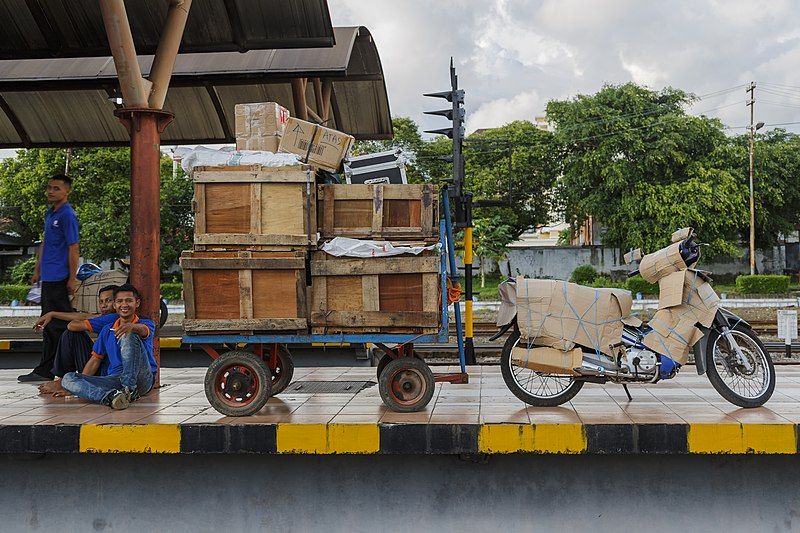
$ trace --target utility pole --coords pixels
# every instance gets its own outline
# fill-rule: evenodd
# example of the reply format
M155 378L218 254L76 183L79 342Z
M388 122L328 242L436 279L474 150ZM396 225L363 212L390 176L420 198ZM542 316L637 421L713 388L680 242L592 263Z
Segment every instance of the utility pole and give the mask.
M753 184L754 172L754 135L755 131L754 120L754 91L756 87L756 83L752 81L746 91L750 93L750 97L746 105L750 107L749 145L749 206L750 216L749 239L749 259L750 275L755 275L755 232L754 201L754 188Z

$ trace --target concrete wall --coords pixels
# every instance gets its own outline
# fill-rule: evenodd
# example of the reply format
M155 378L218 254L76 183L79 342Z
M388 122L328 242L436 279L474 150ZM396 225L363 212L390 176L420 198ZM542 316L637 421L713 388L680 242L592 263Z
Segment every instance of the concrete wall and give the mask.
M623 276L630 269L624 263L621 253L615 249L598 246L585 246L583 247L517 247L509 248L507 261L500 261L500 268L503 275L509 275L509 265L511 275L526 275L532 277L567 280L575 268L584 264L591 264L600 272L613 276L617 274ZM767 251L756 251L756 268L758 273L773 274L782 274L786 266L785 248L781 246ZM720 258L713 262L700 261L700 268L710 271L717 275L733 275L749 273L749 260L746 253L742 258Z
M482 531L610 531L726 531L790 531L800 527L800 459L796 456L551 456L519 455L460 458L456 456L176 456L88 455L0 456L0 518L2 531L127 531L216 532L220 531L329 532L434 531L438 533Z

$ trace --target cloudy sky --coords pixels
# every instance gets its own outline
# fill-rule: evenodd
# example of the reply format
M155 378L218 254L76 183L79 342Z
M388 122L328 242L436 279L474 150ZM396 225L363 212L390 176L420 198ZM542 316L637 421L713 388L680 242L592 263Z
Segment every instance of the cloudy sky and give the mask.
M596 91L605 83L635 82L659 89L668 85L706 96L694 105L690 112L718 117L734 129L749 124L745 85L756 80L756 120L770 124L800 121L800 3L780 0L694 0L690 1L576 0L328 0L334 25L364 25L372 32L382 60L393 115L412 117L427 128L446 126L444 119L421 115L424 110L437 108L434 100L422 97L420 93L448 89L448 57L454 56L461 86L467 91L468 130L501 125L516 119L531 119L542 114L547 101ZM800 124L783 126L800 133Z

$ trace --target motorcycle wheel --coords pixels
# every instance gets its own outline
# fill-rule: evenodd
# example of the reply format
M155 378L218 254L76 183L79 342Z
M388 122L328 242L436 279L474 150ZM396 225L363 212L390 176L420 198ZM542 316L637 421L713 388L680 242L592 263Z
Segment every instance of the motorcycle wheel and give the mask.
M542 373L523 367L515 365L512 361L512 350L520 339L520 332L515 329L508 338L501 353L500 362L502 376L507 386L518 399L530 405L540 407L548 407L557 406L569 401L583 388L584 381L575 381L574 376Z
M750 372L737 361L736 355L727 342L717 331L711 330L707 338L706 363L708 378L715 390L724 398L735 405L745 408L752 408L761 406L768 401L774 392L776 377L774 366L770 356L764 345L750 328L742 324L738 324L731 329L731 333L751 366Z

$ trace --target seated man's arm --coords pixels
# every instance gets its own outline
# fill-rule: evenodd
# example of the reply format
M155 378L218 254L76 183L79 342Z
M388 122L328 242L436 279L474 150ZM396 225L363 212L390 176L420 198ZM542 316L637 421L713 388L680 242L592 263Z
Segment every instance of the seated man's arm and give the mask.
M84 367L81 373L84 375L96 375L100 367L102 362L102 358L97 357L94 353Z
M91 325L87 319L94 318L100 316L95 314L82 314L85 315L80 318L73 319L68 323L67 328L69 331L76 332L92 332L93 330ZM72 313L77 315L78 313Z
M87 313L71 312L51 311L41 316L34 325L33 329L37 330L41 330L54 319L57 319L67 321L81 321L98 315L91 314Z

